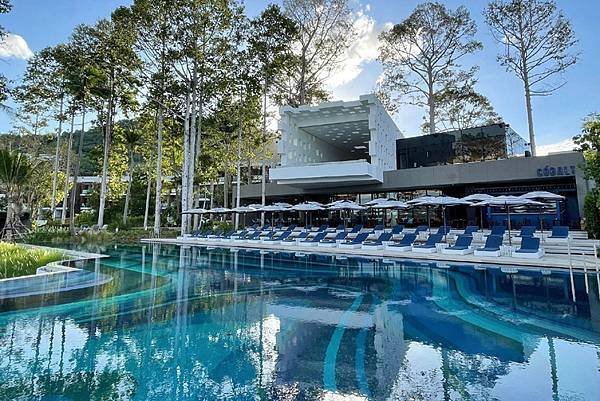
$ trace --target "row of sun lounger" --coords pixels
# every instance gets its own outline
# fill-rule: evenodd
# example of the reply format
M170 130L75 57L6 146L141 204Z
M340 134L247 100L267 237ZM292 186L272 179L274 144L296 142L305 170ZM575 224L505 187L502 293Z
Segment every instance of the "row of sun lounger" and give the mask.
M429 231L428 226L419 226L412 232L406 232L403 226L397 225L389 231L384 230L383 226L378 226L371 230L364 230L360 224L347 231L342 225L334 229L324 225L309 230L292 226L284 228L275 228L267 227L263 228L253 227L240 231L211 231L194 233L193 237L214 241L234 243L253 243L298 245L331 248L338 247L342 249L385 249L392 252L407 252L428 253L441 252L445 254L464 255L472 253L476 256L497 257L501 255L505 234L505 227L494 227L488 235L484 237L486 243L481 247L472 246L473 234L480 229L475 226L469 226L461 233L455 236L455 242L450 246L446 245L447 237L451 231L450 227L440 227L437 231L421 237ZM540 238L534 236L536 232L535 227L526 226L513 238L521 238L520 247L514 251L513 256L527 258L539 258L545 253L540 246ZM558 240L567 239L569 235L568 227L555 226L548 238ZM417 243L417 239L422 239L425 243Z

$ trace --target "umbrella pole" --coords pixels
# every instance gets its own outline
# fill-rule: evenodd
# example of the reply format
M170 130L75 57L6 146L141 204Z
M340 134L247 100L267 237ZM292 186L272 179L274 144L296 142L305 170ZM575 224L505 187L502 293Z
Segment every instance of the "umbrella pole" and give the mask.
M542 241L544 241L543 228L542 208L542 207L540 204L539 209L539 217L540 223L541 237Z
M443 228L444 236L443 238L445 243L447 239L447 237L446 233L447 233L446 215L445 211L446 207L444 206L442 206L443 222L444 227Z
M509 246L512 245L511 236L511 223L510 210L510 206L507 204L505 204L507 209L507 220L508 230L509 242Z
M484 221L483 218L483 206L480 206L480 231L483 232Z

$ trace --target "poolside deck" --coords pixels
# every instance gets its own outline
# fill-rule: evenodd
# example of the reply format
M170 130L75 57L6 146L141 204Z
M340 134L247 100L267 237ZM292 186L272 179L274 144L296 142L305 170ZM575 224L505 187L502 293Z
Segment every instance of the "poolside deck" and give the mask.
M197 238L171 238L167 239L155 238L153 239L142 239L142 242L172 244L188 246L201 246L232 249L252 249L307 253L329 254L340 255L423 260L451 262L473 264L486 264L520 266L543 268L570 269L593 272L600 269L600 260L591 255L574 254L570 255L549 253L538 259L529 259L505 256L495 257L480 257L472 255L448 255L437 252L428 254L412 252L396 252L384 250L327 248L294 244L235 243L213 241Z

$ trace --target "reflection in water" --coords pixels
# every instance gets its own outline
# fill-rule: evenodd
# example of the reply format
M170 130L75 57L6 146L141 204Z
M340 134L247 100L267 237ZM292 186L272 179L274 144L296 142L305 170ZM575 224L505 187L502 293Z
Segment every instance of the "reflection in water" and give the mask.
M106 247L93 251L108 253L113 257L89 262L85 267L90 273L112 277L106 284L88 289L32 298L4 300L0 304L0 400L22 399L75 400L178 400L221 399L442 400L555 400L567 398L595 401L600 398L600 325L597 277L574 276L577 302L573 302L569 275L545 270L504 273L494 266L453 266L414 262L281 253L156 245Z

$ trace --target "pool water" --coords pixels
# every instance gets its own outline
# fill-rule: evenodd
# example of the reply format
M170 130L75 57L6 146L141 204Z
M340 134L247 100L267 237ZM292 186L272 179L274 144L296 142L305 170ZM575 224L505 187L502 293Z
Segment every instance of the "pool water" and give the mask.
M359 258L159 245L145 245L93 248L112 257L84 263L85 270L111 277L110 282L88 289L0 301L0 400L448 400L600 400L600 302L598 284L600 280L593 267L588 275L546 270L509 270L494 266L453 265L400 260Z

